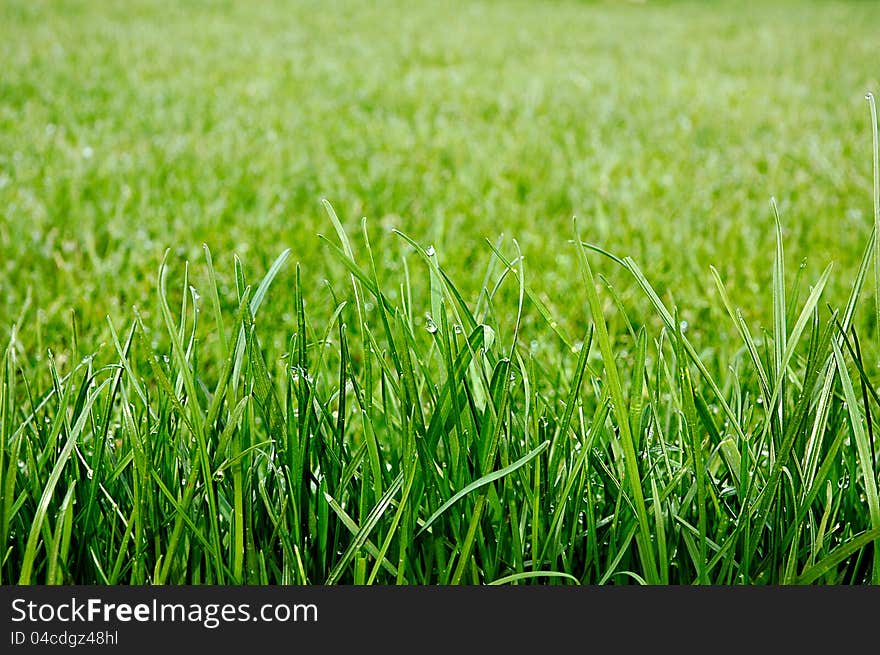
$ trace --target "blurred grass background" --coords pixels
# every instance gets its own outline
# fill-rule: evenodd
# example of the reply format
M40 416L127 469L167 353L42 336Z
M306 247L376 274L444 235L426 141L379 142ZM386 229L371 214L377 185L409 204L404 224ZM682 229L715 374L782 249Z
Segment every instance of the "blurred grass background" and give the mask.
M232 307L232 253L238 253L257 279L285 246L302 265L312 315L328 315L333 306L322 280L344 285L342 269L321 246L316 233L333 234L319 201L325 196L355 236L362 216L392 290L400 283L401 258L411 249L389 230L396 227L435 249L457 284L475 297L491 254L484 240L518 239L532 284L559 318L582 332L585 300L571 297L576 254L570 244L572 215L587 240L621 256L632 255L658 290L673 296L699 345L722 349L736 338L714 295L709 265L716 265L749 320L769 326L773 223L767 200L775 195L782 211L790 271L804 263L805 281L814 280L829 260L838 262L827 298L843 301L871 226L871 142L864 92L876 89L880 6L865 2L644 2L381 2L54 2L4 0L0 7L0 319L4 341L30 299L20 333L25 357L47 347L69 350L69 309L77 310L80 340L91 349L106 335L105 316L129 320L136 304L150 321L156 269L167 246L180 279L183 259L202 260L201 243L209 245ZM264 339L290 330L292 306L281 282L261 313ZM628 278L607 261L595 264L636 312L645 303ZM419 289L427 276L412 276Z

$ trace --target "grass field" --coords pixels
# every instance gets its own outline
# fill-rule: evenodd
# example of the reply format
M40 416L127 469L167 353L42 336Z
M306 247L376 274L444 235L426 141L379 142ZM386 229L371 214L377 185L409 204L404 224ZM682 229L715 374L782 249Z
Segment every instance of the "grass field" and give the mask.
M876 62L880 9L871 3L487 2L455 3L11 2L0 5L0 234L0 583L880 583L877 416L880 411L880 259L877 243L876 155L865 92L879 89Z

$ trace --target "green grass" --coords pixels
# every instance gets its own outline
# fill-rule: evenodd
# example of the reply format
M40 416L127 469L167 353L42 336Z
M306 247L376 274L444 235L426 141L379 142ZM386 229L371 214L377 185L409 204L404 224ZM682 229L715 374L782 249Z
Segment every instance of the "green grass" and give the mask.
M491 3L323 7L323 3L8 3L0 9L0 283L0 545L0 583L487 583L880 584L878 460L880 277L880 183L864 92L878 86L871 58L880 12L867 3L717 3Z

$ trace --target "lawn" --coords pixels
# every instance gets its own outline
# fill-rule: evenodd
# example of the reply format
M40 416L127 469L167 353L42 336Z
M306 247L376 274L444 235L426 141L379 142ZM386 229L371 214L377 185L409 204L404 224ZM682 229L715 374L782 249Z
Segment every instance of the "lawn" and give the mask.
M864 93L880 89L876 67L880 8L864 2L470 2L466 3L10 2L0 9L0 583L34 583L880 583L878 271L871 120Z

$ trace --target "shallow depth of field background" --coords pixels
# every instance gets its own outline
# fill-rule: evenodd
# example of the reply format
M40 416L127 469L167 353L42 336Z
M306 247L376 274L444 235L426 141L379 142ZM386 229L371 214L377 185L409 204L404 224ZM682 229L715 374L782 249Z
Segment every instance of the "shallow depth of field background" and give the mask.
M510 254L514 237L524 251L529 279L561 321L576 326L585 319L584 299L571 297L576 254L569 243L573 215L585 239L621 256L632 255L658 290L678 305L698 347L723 349L736 338L714 295L709 265L718 267L735 301L754 325L769 324L773 233L769 197L779 199L790 273L804 263L804 281L812 281L830 260L837 262L826 298L842 303L871 226L870 131L863 93L876 88L880 9L868 2L797 3L555 2L370 3L278 2L10 2L0 5L0 318L3 340L26 308L19 332L23 356L70 349L70 309L76 309L81 350L94 351L106 337L106 315L127 323L136 305L151 322L156 271L164 249L171 247L172 280L181 281L183 261L202 262L202 243L210 245L223 287L231 290L234 252L257 279L284 246L301 265L312 315L328 315L333 305L323 280L345 284L343 272L315 235L333 233L319 199L331 201L358 244L362 216L392 290L399 285L401 261L412 249L389 231L395 227L430 245L459 286L475 298L491 255L486 238ZM260 315L264 341L290 330L291 304L281 281ZM595 263L637 315L647 306L628 278L605 259Z

